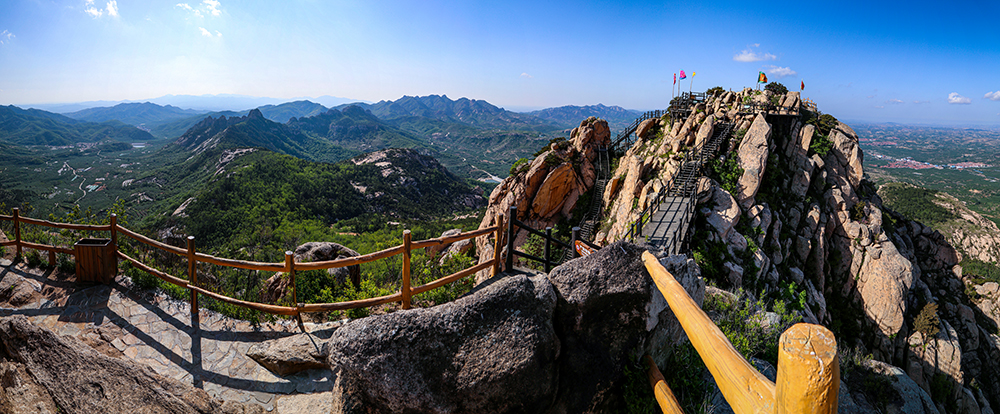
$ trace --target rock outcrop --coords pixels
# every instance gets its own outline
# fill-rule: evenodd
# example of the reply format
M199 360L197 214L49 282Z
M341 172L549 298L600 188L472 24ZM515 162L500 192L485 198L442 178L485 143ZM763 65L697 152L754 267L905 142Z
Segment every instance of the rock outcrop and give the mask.
M586 257L572 260L552 270L549 275L509 273L486 281L458 300L431 308L407 310L355 320L334 332L327 344L330 366L340 372L341 390L352 403L342 412L527 412L550 413L611 412L624 404L622 389L627 379L624 370L632 359L649 352L662 363L683 335L664 298L658 294L640 259L641 247L627 243L617 243ZM660 259L699 303L703 299L705 287L694 261L683 256Z
M553 226L564 218L570 218L579 197L590 189L596 181L595 164L599 148L606 148L610 143L610 132L606 121L591 117L572 130L570 139L566 141L553 140L535 159L515 165L508 177L496 187L489 197L489 203L479 228L486 228L498 224L500 215L507 216L512 206L517 208L517 219L534 228L543 228ZM493 237L479 237L475 240L480 263L492 259L494 248ZM528 232L521 230L515 236L515 246L520 246L527 240ZM477 274L477 284L488 278L488 270Z
M360 256L357 252L340 244L331 242L309 242L295 247L294 258L296 262L330 261L342 258ZM285 297L290 287L291 280L285 273L279 272L266 280L260 296L264 302L278 302ZM351 266L327 269L327 273L337 284L345 284L349 277L354 287L360 287L360 265L351 265Z
M149 367L124 359L113 358L98 352L74 337L57 335L50 331L35 326L22 316L0 317L0 387L0 408L4 412L49 412L86 413L109 412L166 413L237 413L264 412L260 406L249 406L213 399L205 391L157 374Z
M356 320L337 330L327 343L330 364L341 372L343 387L366 407L381 412L413 412L436 413L461 412L495 412L499 413L542 412L550 403L556 387L555 362L561 346L551 322L557 297L544 276L516 275L481 284L474 292L453 302L430 308L408 310Z

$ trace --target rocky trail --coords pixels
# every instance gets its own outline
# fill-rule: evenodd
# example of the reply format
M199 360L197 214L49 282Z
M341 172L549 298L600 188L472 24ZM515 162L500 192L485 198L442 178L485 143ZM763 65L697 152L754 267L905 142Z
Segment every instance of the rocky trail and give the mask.
M329 412L333 399L331 391L337 376L329 369L313 369L284 377L277 376L246 355L252 346L264 341L291 336L300 332L295 323L286 319L254 326L246 321L232 319L204 309L199 313L200 329L192 327L190 305L158 293L143 292L132 288L129 279L119 276L114 285L87 285L75 283L75 276L29 267L0 258L0 317L23 315L35 326L50 330L57 335L76 338L104 355L150 367L155 373L205 391L210 397L227 402L243 403L252 412L302 413ZM340 323L315 324L305 323L306 329L319 345Z

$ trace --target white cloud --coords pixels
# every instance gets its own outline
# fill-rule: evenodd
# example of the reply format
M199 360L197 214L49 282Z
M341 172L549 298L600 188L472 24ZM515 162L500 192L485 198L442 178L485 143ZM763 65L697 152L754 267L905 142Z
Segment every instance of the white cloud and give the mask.
M770 53L758 53L751 49L761 46L757 43L747 46L749 47L738 54L733 56L733 61L746 62L752 62L768 60L777 60L777 56Z
M798 73L788 67L780 67L771 65L767 67L766 72L776 78L782 78L790 76L796 76Z
M987 92L984 96L984 98L989 99L993 101L1000 101L1000 90L993 92Z
M948 97L948 102L951 104L971 104L971 99L960 95L955 92L951 92Z
M218 37L222 37L222 36L221 32L217 31L216 32L216 36Z
M106 8L109 16L112 17L119 17L117 2L116 0L112 0L107 3L107 7Z
M899 99L891 99L886 101L885 102L885 103L890 104L902 104L905 102Z
M3 30L0 34L0 45L10 42L10 40L16 36L11 33L7 30Z
M93 4L94 2L94 0L86 0L85 3L86 6L89 6Z
M921 101L919 100L914 100L913 103L916 104L921 104L930 103L930 101L928 100Z
M188 4L184 3L179 3L174 7L179 7L186 10L191 11L194 9Z
M521 75L520 73L520 77L527 78L533 78L533 76L525 72L524 71Z
M209 13L210 13L214 16L221 16L220 3L218 0L203 0L203 4L207 7Z
M878 108L881 109L885 107L883 106L874 106L874 108Z
M211 37L213 36L211 32L206 29L202 27L199 27L200 30L202 35L207 37Z
M102 16L103 15L103 11L93 7L89 7L84 10L87 14L88 14L92 16L94 18L98 18Z

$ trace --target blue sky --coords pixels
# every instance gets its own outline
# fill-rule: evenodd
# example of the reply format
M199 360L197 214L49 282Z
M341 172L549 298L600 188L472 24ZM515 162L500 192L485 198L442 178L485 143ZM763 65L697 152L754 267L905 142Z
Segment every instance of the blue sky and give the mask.
M960 125L1000 125L1000 5L996 2L728 2L643 2L435 1L398 1L66 0L0 0L0 104L60 103L99 100L141 100L169 94L237 94L283 98L329 95L371 101L399 99L402 95L447 94L450 98L469 97L513 109L604 103L634 109L664 108L669 102L673 72L697 72L692 89L753 87L758 70L794 89L806 82L805 96L817 101L822 111L849 120ZM691 77L681 85L687 91Z

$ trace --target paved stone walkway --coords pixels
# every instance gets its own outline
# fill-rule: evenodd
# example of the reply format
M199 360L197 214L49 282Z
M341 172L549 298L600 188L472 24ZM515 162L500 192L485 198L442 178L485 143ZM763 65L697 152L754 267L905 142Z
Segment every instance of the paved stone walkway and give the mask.
M300 333L296 322L284 320L252 326L249 322L233 319L202 309L199 314L200 328L192 327L189 303L169 298L165 294L133 290L127 277L119 276L114 285L77 285L58 273L29 268L22 263L12 265L9 260L0 259L0 290L27 283L36 293L33 299L16 307L0 307L0 316L25 315L35 324L63 335L75 336L110 355L130 359L149 365L158 373L201 388L214 397L241 402L257 403L270 412L329 412L335 375L329 370L310 370L283 378L275 375L245 355L254 343ZM328 338L339 322L320 324L305 323L306 330L319 341ZM66 296L52 294L58 289L65 290Z

